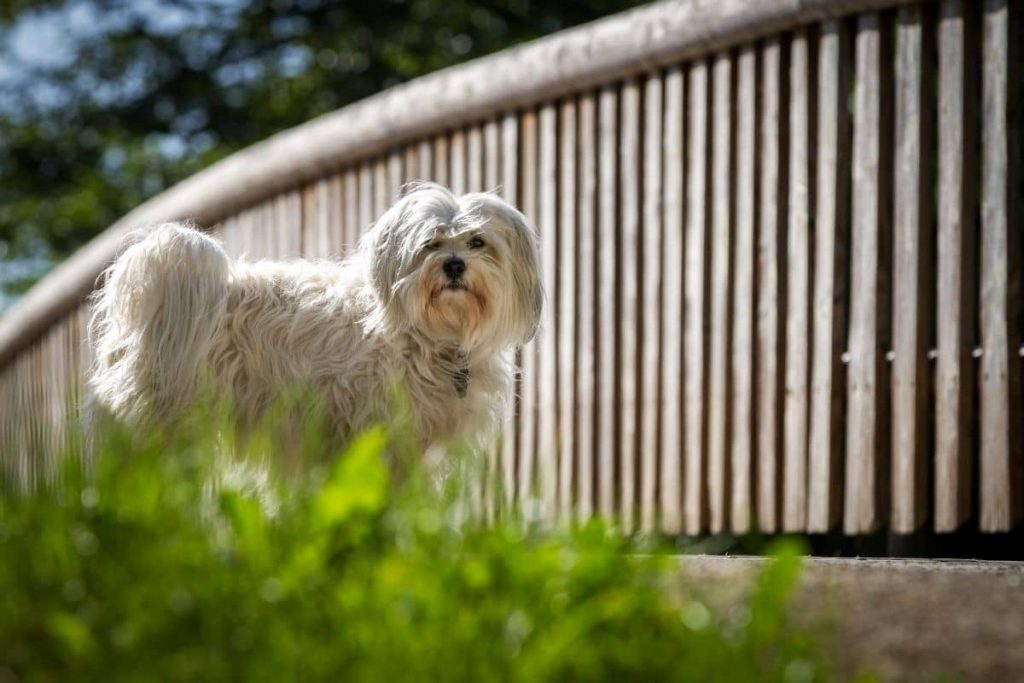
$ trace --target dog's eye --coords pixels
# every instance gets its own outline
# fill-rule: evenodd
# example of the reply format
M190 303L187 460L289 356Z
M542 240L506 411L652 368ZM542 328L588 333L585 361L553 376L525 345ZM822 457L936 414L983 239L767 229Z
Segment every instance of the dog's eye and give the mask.
M434 250L440 249L442 245L440 240L434 240L426 243L424 247L427 250L433 251Z
M483 239L479 237L474 237L468 241L468 245L470 249L479 249L484 247L485 243Z

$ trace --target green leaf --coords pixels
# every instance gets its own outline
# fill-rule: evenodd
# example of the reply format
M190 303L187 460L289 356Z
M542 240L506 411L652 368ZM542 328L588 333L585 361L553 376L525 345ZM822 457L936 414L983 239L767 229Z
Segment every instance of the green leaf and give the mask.
M388 502L389 474L383 460L383 452L387 442L387 434L384 428L378 427L367 431L353 441L347 450L333 464L326 480L313 500L313 517L316 524L324 528L336 527L344 524L356 515L370 515L382 512Z
M96 644L91 633L86 625L74 615L67 612L57 612L50 615L46 623L47 630L52 637L57 640L63 650L74 658L82 658L94 652Z

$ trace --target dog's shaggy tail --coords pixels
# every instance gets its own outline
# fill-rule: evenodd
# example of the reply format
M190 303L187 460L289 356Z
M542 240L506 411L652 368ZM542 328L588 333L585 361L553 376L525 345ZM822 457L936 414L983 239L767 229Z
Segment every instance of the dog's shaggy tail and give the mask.
M89 382L93 399L122 418L167 417L188 404L196 392L200 368L225 313L230 262L220 242L198 231L177 223L167 223L141 234L145 236L127 248L102 276L104 284L93 300L93 312L88 332L95 359Z

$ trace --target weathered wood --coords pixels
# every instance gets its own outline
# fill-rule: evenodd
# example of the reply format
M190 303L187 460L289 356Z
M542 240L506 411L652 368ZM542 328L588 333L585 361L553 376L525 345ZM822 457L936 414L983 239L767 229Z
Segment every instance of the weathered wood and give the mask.
M483 132L480 126L474 126L468 129L466 145L467 149L466 192L479 192L485 189L483 174L484 168L483 139Z
M929 311L934 253L932 219L933 198L932 193L931 160L927 155L932 144L933 96L929 75L932 27L921 6L901 8L897 20L895 74L895 135L893 288L892 443L892 529L898 533L911 533L923 524L927 513L927 411L930 379L926 356L930 343L931 318Z
M683 417L682 330L684 317L683 300L684 186L684 150L685 112L684 71L678 67L669 70L665 78L665 97L663 136L664 142L663 200L664 215L662 256L663 289L662 306L662 389L660 499L660 527L663 532L673 534L682 532Z
M456 195L463 194L469 191L467 169L468 162L466 132L460 129L453 132L450 139L450 164L448 185Z
M492 119L486 125L483 132L484 175L483 186L492 191L499 191L505 200L514 205L518 204L515 182L505 183L505 177L516 175L518 157L516 130L513 126L507 141L503 136L504 131L501 122ZM516 448L518 397L520 379L518 371L513 381L512 395L501 428L500 449L490 485L495 498L494 505L500 510L510 510L513 501ZM512 125L515 126L516 119L512 117Z
M387 158L387 175L386 198L386 207L390 206L398 197L404 180L404 167L403 150L399 148L392 149Z
M302 193L302 224L300 230L301 234L302 256L306 258L312 257L326 247L320 244L327 241L326 228L327 221L326 216L320 216L321 208L318 204L318 195L327 195L326 188L329 179L324 178L303 188ZM322 224L326 233L322 237L319 233ZM212 231L216 235L220 226L215 226ZM323 207L325 214L328 209L326 200ZM322 184L324 189L319 189Z
M520 426L518 446L518 484L516 489L520 503L536 494L535 464L538 457L537 416L538 362L539 340L535 337L521 349L522 375L520 391L520 412L518 417ZM538 179L537 170L538 153L537 114L532 110L523 112L521 122L521 145L520 152L522 175L520 193L520 208L535 224L538 220ZM544 306L549 307L551 292L546 292ZM544 334L543 329L537 333Z
M560 104L559 197L559 305L557 321L558 327L558 408L559 428L558 463L559 467L558 486L558 517L564 521L572 518L576 459L576 403L575 386L577 342L576 337L576 296L578 288L576 275L577 253L576 243L577 219L576 157L577 143L576 102L570 98Z
M597 401L597 335L596 261L598 248L597 226L597 102L595 93L588 93L581 96L578 103L579 117L578 262L578 285L577 370L575 380L577 403L577 450L578 454L577 497L577 518L582 521L589 519L595 512L595 464L597 453L595 445Z
M776 532L780 525L781 426L782 382L780 376L784 347L780 309L784 302L784 244L786 217L786 181L785 158L781 152L785 147L788 133L787 118L782 115L782 103L787 100L786 81L783 77L788 56L780 39L771 39L761 50L761 120L758 235L757 242L757 320L756 381L757 513L759 529L767 533Z
M711 266L708 297L710 332L708 356L707 457L707 478L710 533L719 533L725 529L728 506L728 495L729 411L728 368L730 347L729 326L730 269L732 220L731 152L733 129L732 96L733 64L729 53L720 53L714 57L711 130L712 136L712 158L710 236Z
M684 256L685 269L684 364L684 434L685 444L684 513L686 534L695 535L706 529L706 502L704 491L706 432L705 427L706 381L704 368L707 339L705 334L706 282L708 270L708 253L706 239L710 201L708 182L708 113L709 107L708 64L702 60L689 67L689 97L687 191L687 208Z
M617 331L618 327L617 284L618 240L617 218L618 120L618 93L614 88L608 87L601 90L599 104L599 142L598 245L598 300L599 390L598 460L598 507L602 516L610 520L615 513L616 471L615 463L618 405L617 382Z
M434 139L433 146L433 166L431 176L432 180L443 185L450 186L451 182L450 174L449 139L447 135L441 134Z
M844 443L844 416L845 370L841 360L846 343L847 326L846 303L848 299L847 262L849 251L849 117L847 99L850 88L851 65L850 38L844 22L830 21L823 24L818 42L818 117L816 151L817 171L815 201L813 308L813 327L809 440L808 510L807 531L820 533L829 531L839 521L842 499L841 471Z
M637 398L639 410L640 528L646 532L655 531L657 516L656 502L659 448L660 384L661 286L662 278L661 263L664 246L662 219L663 77L659 74L649 74L644 87L644 103L642 197L642 229L640 233L641 262L640 273L641 288L639 310L641 315L640 360L640 381Z
M517 200L520 195L518 180L519 158L519 119L517 113L509 113L502 119L501 126L502 152L502 184L503 196L510 201ZM532 221L534 216L526 215Z
M280 195L271 204L271 221L265 228L276 238L275 253L275 258L296 258L302 255L303 220L302 209L303 205L301 194L296 191Z
M485 124L482 131L483 162L482 177L479 188L486 191L500 191L501 185L502 151L500 137L500 122L496 119L492 119ZM518 201L513 196L510 201L514 204Z
M887 55L889 37L887 24L877 13L858 17L856 45L856 83L854 113L851 260L851 287L848 384L846 490L844 528L847 534L870 533L884 523L889 493L887 478L889 454L889 386L885 355L888 343L889 312L886 279L888 270L891 215L890 201L891 183L889 95L891 91Z
M344 197L343 214L344 218L343 241L343 251L348 252L355 248L360 230L359 205L358 195L359 191L359 180L357 172L353 169L347 169L342 176L343 193Z
M640 364L638 339L640 319L639 313L640 225L640 156L641 100L639 83L631 78L621 88L619 154L620 165L619 180L620 211L618 228L620 240L618 257L620 278L618 290L620 309L618 324L619 344L619 441L618 445L620 498L620 521L624 530L629 533L634 529L638 487L637 474L638 444L639 380Z
M409 144L404 147L402 182L403 187L407 183L420 179L420 162L419 155L421 145Z
M547 299L541 319L541 330L539 336L538 373L538 448L540 493L546 518L552 519L557 508L559 431L558 390L558 329L559 283L558 262L559 246L557 200L558 109L554 102L541 107L539 114L539 211L538 226L541 243L542 278Z
M375 161L373 165L373 219L374 221L382 215L388 208L391 194L389 186L389 178L388 161L387 157L383 156Z
M782 3L742 0L712 3L685 0L653 5L596 22L406 83L249 147L195 175L132 212L54 273L48 284L25 297L0 326L0 364L89 293L99 272L112 258L126 233L139 226L191 215L201 224L213 224L239 209L322 175L326 171L355 163L394 147L454 127L610 82L641 70L665 66L827 16L837 16L861 9L900 4L911 0L805 0Z
M1015 58L1021 51L1018 17L1010 14L1021 9L1005 0L986 0L984 6L982 44L981 247L981 337L982 343L980 409L981 446L980 475L981 479L980 524L982 531L1007 531L1021 519L1024 506L1024 427L1021 423L1024 407L1020 356L1013 351L1019 347L1022 321L1021 281L1024 264L1021 205L1020 120L1012 120L1021 104L1018 98L1021 74L1012 69L1022 63Z
M806 525L807 495L807 465L810 345L811 244L810 219L813 208L813 186L811 181L813 162L812 63L811 38L806 28L795 33L790 45L789 151L788 211L786 262L786 347L784 376L785 388L783 411L783 531L802 531Z
M432 179L434 175L433 170L433 145L429 139L421 140L417 147L417 179L426 181Z
M372 163L368 162L360 165L358 179L358 197L357 201L358 215L357 235L361 235L373 222L377 218L374 214L373 175Z
M730 435L730 529L738 534L750 531L753 500L753 416L754 394L753 378L755 297L754 286L757 155L757 49L751 45L739 53L737 74L735 204L735 246L733 272L732 333L732 346L730 374L732 416Z

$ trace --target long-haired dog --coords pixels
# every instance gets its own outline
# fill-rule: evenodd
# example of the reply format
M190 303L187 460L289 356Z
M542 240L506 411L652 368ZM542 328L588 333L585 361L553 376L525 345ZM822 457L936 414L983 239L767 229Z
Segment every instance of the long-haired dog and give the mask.
M461 438L478 444L492 433L509 400L514 368L510 352L535 334L542 304L535 233L524 215L492 193L456 196L438 184L414 184L363 236L355 253L342 262L297 260L280 262L231 260L217 239L182 224L168 223L141 234L105 272L103 288L95 295L89 336L96 355L88 385L95 400L122 419L170 418L188 408L207 387L228 398L241 418L256 419L283 393L297 386L314 393L340 436L350 435L403 409L424 446Z

